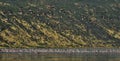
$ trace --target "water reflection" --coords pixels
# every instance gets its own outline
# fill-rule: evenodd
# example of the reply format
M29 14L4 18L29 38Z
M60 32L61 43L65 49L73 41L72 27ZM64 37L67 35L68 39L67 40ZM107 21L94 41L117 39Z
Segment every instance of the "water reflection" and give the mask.
M55 54L36 54L22 53L10 53L8 54L4 53L0 53L0 61L120 61L120 56L108 55L76 55L78 56L74 55L65 55L63 54L64 55L60 54L62 55L58 54L59 55Z

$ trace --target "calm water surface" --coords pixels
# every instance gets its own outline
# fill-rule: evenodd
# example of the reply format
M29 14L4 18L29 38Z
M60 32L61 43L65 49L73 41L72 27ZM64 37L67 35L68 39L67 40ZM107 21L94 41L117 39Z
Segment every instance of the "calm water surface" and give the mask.
M8 53L10 54L6 53L0 53L0 61L120 61L120 56L106 54L102 55L94 55L84 54L78 55L80 54L75 55L73 54L67 54L69 55L65 54L38 54L24 53Z

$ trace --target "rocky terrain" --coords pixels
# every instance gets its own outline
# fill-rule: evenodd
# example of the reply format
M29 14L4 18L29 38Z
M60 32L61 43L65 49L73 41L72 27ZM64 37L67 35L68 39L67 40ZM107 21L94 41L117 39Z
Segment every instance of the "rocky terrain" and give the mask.
M114 47L119 48L120 46L120 0L0 0L0 48L73 48L96 47L105 47L110 48Z

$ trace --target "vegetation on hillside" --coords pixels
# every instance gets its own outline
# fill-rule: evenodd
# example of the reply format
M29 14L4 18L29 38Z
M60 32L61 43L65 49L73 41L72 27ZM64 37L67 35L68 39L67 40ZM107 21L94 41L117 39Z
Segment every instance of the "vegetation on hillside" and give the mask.
M0 48L71 48L90 47L120 47L120 0L0 0Z

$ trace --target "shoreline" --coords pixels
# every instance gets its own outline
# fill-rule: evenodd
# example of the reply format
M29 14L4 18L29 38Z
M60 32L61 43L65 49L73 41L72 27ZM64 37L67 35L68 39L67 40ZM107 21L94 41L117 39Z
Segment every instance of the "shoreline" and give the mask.
M76 48L71 49L73 48L69 49L70 48L66 49L61 49L57 48L59 49L55 48L54 49L52 48L47 48L49 49L45 48L40 48L36 49L38 48L34 49L35 48L31 49L20 49L16 48L18 49L10 48L12 49L0 49L0 53L113 53L120 54L120 49L116 49L112 48L114 49L104 48L81 48L77 49L79 48L74 49Z

